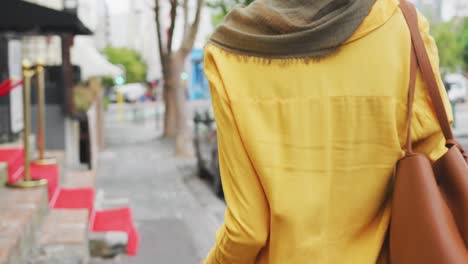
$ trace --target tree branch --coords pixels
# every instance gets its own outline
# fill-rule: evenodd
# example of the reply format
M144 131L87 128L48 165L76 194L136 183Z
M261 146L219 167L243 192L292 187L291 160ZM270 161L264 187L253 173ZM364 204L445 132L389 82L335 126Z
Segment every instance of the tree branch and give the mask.
M158 42L158 46L160 58L160 61L163 73L163 77L165 75L164 71L165 59L166 55L164 51L164 47L162 43L162 38L160 18L160 2L159 0L155 0L155 14L156 26Z
M168 33L168 39L167 52L169 55L172 51L172 46L174 33L175 25L177 14L177 9L178 5L177 0L171 0L171 5L170 16L171 22Z
M180 50L180 52L186 55L190 52L194 44L197 33L199 27L201 14L202 7L204 6L204 0L197 0L197 3L195 17L194 21L188 28L187 34L185 34Z
M222 0L213 1L215 0L211 1L209 1L205 4L210 8L215 9L222 9L226 8L227 4L228 3L224 3L226 2Z
M189 24L189 11L188 4L189 0L183 0L184 19L184 28L183 26L184 38L187 33Z

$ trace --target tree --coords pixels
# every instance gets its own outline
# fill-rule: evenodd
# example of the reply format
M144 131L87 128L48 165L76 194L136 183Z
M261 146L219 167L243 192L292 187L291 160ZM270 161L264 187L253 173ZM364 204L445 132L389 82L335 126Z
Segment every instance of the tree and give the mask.
M186 88L181 76L184 70L184 63L194 44L200 22L201 10L204 4L204 0L196 0L195 12L193 21L189 21L189 0L170 0L170 24L167 33L167 41L163 44L162 36L166 31L161 27L160 16L161 0L155 0L155 15L158 39L160 57L164 82L164 100L165 104L164 133L165 137L175 138L177 156L192 156L192 151L190 133L188 125L188 106L186 98ZM179 5L182 9L183 13L183 40L180 48L174 51L173 42L176 20L179 15Z
M243 5L247 6L255 0L211 0L207 2L207 6L217 11L212 18L212 21L215 26L221 23L226 15L227 15L232 8L238 5Z
M126 72L126 80L128 83L139 82L145 82L147 73L147 66L144 62L140 54L133 50L122 48L106 48L103 53L106 55L108 59L112 64L121 65L125 68Z
M463 68L465 75L468 75L468 18L464 18L462 23L460 36L460 40L461 50L463 62Z
M459 25L457 25L456 21L452 20L453 21L443 22L438 24L432 27L432 34L437 44L439 52L440 62L441 71L442 75L458 70L462 65L462 48L460 44L459 37Z

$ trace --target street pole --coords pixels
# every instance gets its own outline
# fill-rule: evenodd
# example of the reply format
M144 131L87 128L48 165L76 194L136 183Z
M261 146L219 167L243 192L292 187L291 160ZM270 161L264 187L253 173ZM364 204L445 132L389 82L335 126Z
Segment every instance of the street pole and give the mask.
M124 99L123 94L119 91L117 91L117 101L118 115L118 119L119 123L121 123L123 122L124 114L123 103L124 105Z

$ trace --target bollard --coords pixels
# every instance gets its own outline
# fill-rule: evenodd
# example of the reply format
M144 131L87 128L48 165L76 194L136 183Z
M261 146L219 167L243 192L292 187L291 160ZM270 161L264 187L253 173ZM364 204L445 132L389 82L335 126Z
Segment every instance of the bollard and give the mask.
M118 117L119 123L122 123L123 121L123 107L124 99L123 94L119 91L117 91L117 101L118 113Z
M38 88L37 92L38 96L37 106L38 112L38 141L39 159L33 162L36 164L41 165L51 165L56 164L56 158L46 158L45 155L45 73L44 66L42 62L37 62L36 70L37 84Z
M24 161L24 178L15 183L8 183L8 186L18 188L32 188L39 187L47 185L47 180L43 179L37 180L32 180L30 173L30 159L29 140L29 136L31 128L30 98L31 96L31 78L35 75L35 71L29 61L25 60L22 65L23 67L23 78L24 82L23 89L23 99L24 129L23 133Z

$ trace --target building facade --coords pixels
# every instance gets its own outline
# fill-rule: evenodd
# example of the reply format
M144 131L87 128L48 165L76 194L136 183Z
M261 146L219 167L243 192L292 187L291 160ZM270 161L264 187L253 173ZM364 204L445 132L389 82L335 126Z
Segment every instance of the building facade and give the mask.
M447 21L455 17L468 17L468 1L466 0L410 0L417 6L419 10L433 22Z
M451 18L458 17L468 17L468 1L466 0L444 0L443 3L443 19L446 20L450 20Z
M22 37L22 57L31 61L41 61L48 65L59 65L62 63L61 56L61 41L59 36L36 36L32 37ZM64 10L64 0L26 0L29 2L57 10Z

